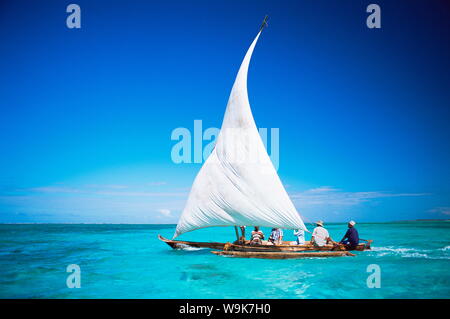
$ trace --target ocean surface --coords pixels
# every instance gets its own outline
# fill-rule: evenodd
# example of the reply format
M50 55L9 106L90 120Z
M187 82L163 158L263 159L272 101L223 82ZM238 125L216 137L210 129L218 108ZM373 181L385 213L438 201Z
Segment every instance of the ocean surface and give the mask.
M356 224L361 238L374 240L372 251L356 252L357 257L317 258L282 260L245 259L212 255L208 249L174 250L156 238L158 234L171 238L176 225L114 225L62 224L0 225L0 298L7 298L450 298L450 221L432 222L409 222ZM181 240L208 241L233 241L236 236L232 227L218 227L199 230L180 236ZM69 264L76 264L80 267L81 288L68 288L66 282L69 274L66 269ZM368 288L367 279L373 272L367 272L368 266L373 264L380 266L380 288ZM332 239L340 240L346 229L346 224L327 224ZM285 229L285 239L294 240L292 232ZM262 228L266 234L270 231Z

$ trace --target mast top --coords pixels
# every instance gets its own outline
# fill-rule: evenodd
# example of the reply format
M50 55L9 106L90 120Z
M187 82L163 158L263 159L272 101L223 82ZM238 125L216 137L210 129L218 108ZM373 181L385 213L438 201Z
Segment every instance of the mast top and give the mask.
M268 26L267 22L268 18L268 15L266 15L261 25L260 30L261 31L266 27Z

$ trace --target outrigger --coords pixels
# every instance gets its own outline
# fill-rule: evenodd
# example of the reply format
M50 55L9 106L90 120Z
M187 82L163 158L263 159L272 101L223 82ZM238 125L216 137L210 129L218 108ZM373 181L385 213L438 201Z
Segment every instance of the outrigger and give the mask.
M348 251L334 251L312 252L286 252L282 253L278 252L252 252L230 251L212 251L213 254L223 256L228 256L246 258L252 258L275 259L296 259L303 258L326 257L356 256L356 255Z

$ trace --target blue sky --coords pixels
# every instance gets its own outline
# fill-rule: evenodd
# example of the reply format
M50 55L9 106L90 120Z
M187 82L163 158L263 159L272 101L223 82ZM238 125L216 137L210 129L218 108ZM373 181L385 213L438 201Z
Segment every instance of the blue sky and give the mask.
M257 127L280 128L279 174L294 203L305 220L345 221L351 218L360 221L382 221L423 218L450 218L450 153L449 148L450 88L450 32L449 5L443 1L374 1L381 6L382 28L376 30L365 27L367 1L75 1L81 8L81 29L67 29L65 22L67 1L28 1L14 0L0 3L0 150L0 222L171 223L176 223L200 164L175 164L171 159L171 132L179 126L193 130L194 120L202 120L204 128L220 126L231 87L244 54L254 37L265 14L269 15L269 26L264 32L255 50L249 72L249 97Z

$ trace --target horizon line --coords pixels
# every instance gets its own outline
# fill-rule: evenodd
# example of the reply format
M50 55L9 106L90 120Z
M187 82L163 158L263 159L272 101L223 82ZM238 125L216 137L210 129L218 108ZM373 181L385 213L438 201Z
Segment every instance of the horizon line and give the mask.
M55 222L32 222L16 223L0 222L0 225L173 225L177 226L177 223L87 223L79 222L69 223L59 222L61 223ZM367 221L359 222L356 224L386 223L410 222L431 221L450 221L450 219L443 218L441 219L416 219L398 220L376 221ZM347 223L347 221L342 221L338 222L328 222L325 224L334 224ZM229 226L209 226L212 227L234 227L231 225ZM245 227L251 227L250 225ZM311 222L310 224L315 224Z

